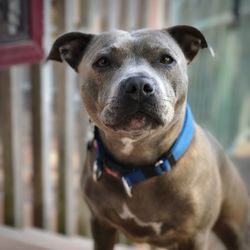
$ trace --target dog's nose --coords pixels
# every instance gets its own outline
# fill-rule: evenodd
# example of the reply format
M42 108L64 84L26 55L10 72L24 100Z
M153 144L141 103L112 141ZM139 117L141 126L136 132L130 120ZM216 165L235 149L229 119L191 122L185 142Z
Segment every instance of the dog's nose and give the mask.
M140 100L148 97L154 94L155 90L155 85L152 79L144 77L138 76L134 77L133 77L126 79L127 80L123 83L125 84L124 90L125 92L124 94L134 99L135 100Z

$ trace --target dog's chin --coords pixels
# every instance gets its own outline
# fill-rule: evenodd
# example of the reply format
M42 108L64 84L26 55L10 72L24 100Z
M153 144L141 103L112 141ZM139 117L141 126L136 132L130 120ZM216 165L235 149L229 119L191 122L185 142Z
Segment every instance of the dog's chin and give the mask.
M137 113L129 115L126 116L121 118L117 118L112 124L105 124L106 126L115 131L122 131L135 134L140 134L146 131L149 131L154 130L161 126L164 126L164 122L161 118L154 115L151 116L147 114L139 112L137 112Z

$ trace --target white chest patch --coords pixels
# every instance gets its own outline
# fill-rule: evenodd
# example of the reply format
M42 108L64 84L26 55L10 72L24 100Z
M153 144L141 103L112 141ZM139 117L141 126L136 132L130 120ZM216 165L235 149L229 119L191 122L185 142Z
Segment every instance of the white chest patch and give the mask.
M144 222L131 212L127 205L124 202L122 209L122 213L119 214L120 217L124 220L129 219L133 219L138 226L143 227L151 227L158 236L161 232L162 223L154 222Z
M127 154L127 155L134 149L133 142L135 141L129 138L124 137L124 138L121 139L122 142L124 146L121 150L123 154Z

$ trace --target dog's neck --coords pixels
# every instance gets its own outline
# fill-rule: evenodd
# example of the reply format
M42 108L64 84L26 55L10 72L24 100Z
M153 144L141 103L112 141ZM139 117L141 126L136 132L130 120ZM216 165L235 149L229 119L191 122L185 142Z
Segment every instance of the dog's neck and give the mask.
M129 137L123 136L118 133L110 133L100 131L100 135L103 143L105 147L112 155L115 159L121 163L126 166L142 166L151 165L155 163L163 153L167 152L173 144L177 138L181 131L183 125L184 119L184 115L177 119L167 128L162 128L153 133L147 132L147 135L140 139L133 139Z

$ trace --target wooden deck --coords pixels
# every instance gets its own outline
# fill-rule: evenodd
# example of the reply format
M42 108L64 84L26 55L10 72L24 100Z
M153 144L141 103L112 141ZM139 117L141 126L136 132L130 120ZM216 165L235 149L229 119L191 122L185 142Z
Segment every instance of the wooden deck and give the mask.
M86 238L75 236L72 237L64 236L46 231L36 229L32 228L28 228L20 230L7 227L0 227L0 250L93 250L93 244L91 240ZM215 235L210 235L210 240L209 250L226 250ZM134 248L119 244L117 244L114 250L149 250L149 246L145 245L136 245Z
M43 248L28 244L18 241L9 239L9 238L4 237L0 237L0 249L3 250L12 250L17 249L34 250L49 250L44 248Z
M92 242L90 239L86 239L81 237L73 236L75 237L65 237L57 234L51 233L46 232L41 230L30 228L20 230L7 227L0 227L0 250L63 250L92 250ZM119 245L114 249L119 250L132 250L132 248L120 245Z

